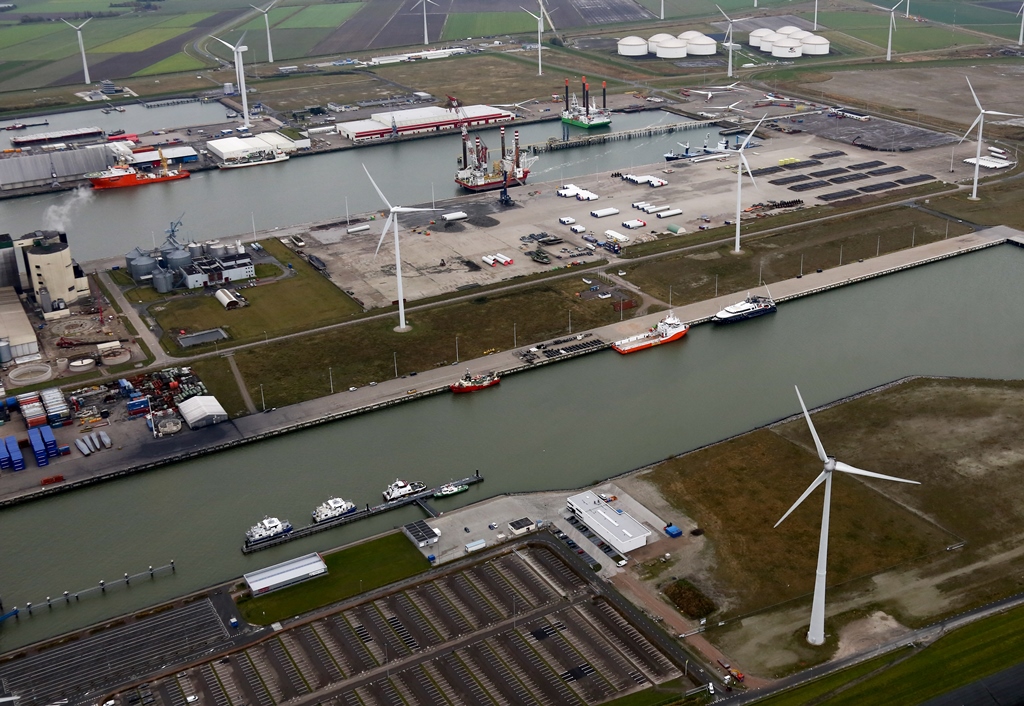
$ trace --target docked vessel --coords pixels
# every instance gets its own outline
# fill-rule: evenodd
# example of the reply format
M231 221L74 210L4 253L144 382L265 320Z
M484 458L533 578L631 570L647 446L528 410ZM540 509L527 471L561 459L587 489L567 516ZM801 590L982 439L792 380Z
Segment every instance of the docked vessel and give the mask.
M691 152L689 143L684 144L679 142L680 146L684 148L682 152L676 152L674 149L664 154L665 161L670 161L687 160L699 154L695 152Z
M602 82L603 99L601 108L597 107L590 98L589 86L584 75L582 79L582 90L583 98L580 102L574 93L570 98L568 79L565 80L565 95L564 108L561 114L561 122L587 129L603 127L611 125L611 113L607 110L606 89L606 83Z
M251 153L242 158L234 159L230 158L218 166L222 169L228 169L255 166L272 163L286 161L290 158L290 155L279 149L273 150L265 150Z
M422 482L416 481L410 483L400 479L396 479L394 483L390 484L383 493L384 500L388 502L421 492L426 489L426 485Z
M612 344L612 348L621 354L628 354L680 339L688 332L689 326L681 321L671 312L654 327L642 334L618 341Z
M293 528L290 522L286 520L282 521L275 517L266 517L261 522L249 529L246 533L246 545L249 546L269 541L277 537L291 533Z
M747 297L741 302L726 307L715 315L711 320L716 323L726 323L744 320L767 314L773 313L778 309L771 296L752 295L748 293Z
M501 139L500 158L492 163L488 163L488 149L479 136L475 136L473 145L470 144L470 137L463 121L463 146L461 162L461 168L456 171L455 182L461 187L469 191L478 192L505 188L525 184L530 172L530 167L537 161L538 157L521 154L518 129L514 133L513 145L511 149L506 149L504 126L500 131Z
M475 376L467 369L465 375L459 380L449 386L450 390L455 393L460 393L476 391L499 384L500 378L496 373L490 372Z
M434 493L433 497L438 498L445 497L467 491L469 489L469 485L461 485L447 484L442 486Z
M318 506L312 513L312 519L314 523L322 522L340 517L355 512L357 508L355 504L340 498L331 498L324 503Z
M104 171L87 174L86 177L95 189L106 189L132 187L190 178L189 171L178 169L170 169L166 159L160 151L161 167L159 171L151 172L144 172L124 163L117 164Z

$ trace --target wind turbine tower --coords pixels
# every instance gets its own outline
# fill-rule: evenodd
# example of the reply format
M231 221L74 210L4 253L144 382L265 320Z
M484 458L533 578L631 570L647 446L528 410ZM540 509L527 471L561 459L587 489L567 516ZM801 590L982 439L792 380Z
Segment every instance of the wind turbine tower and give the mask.
M733 78L733 22L729 16L725 14L721 7L716 4L716 6L728 23L727 31L725 36L725 40L728 46L728 61L727 78Z
M90 85L91 83L86 57L82 33L82 29L92 18L90 17L84 21L81 25L76 26L65 20L61 19L66 24L76 30L76 32L82 60L84 76L84 81L86 85Z
M1018 46L1024 45L1024 3L1022 3L1021 7L1018 11L1017 15L1021 16L1021 24L1019 36L1018 41Z
M890 18L887 48L886 61L891 61L892 49L892 36L895 29L895 11L904 0L900 0L897 4L892 7L890 11Z
M813 31L818 31L818 0L815 0L814 10ZM909 0L908 1L908 5L909 7Z
M766 113L755 127L747 136L737 151L738 157L737 174L738 178L737 185L736 213L735 228L735 241L734 252L740 253L740 240L741 228L740 219L742 211L741 200L741 195L744 167L750 176L752 183L757 187L748 163L745 157L744 151L751 138L767 116Z
M424 39L423 41L424 45L429 44L428 28L427 21L427 3L437 6L437 3L432 0L421 0L412 6L414 8L421 3L423 7L423 19Z
M824 499L817 565L813 596L811 617L807 640L811 645L822 645L825 641L824 623L825 613L825 598L829 519L833 472L838 471L848 474L912 484L919 484L919 482L871 472L852 467L827 455L813 425L798 389L795 389L805 418L811 432L818 455L824 466L820 474L775 525L777 528L820 484L825 483Z
M247 100L247 90L245 84L245 78L242 52L247 51L248 47L242 44L245 35L243 34L237 44L233 46L227 42L216 37L211 37L233 51L233 54L237 80L242 99L244 127L247 131L250 127L250 119Z
M269 20L269 11L279 0L274 0L267 7L266 9L262 9L253 5L249 6L263 14L265 19L268 53L268 63L273 63L274 61L271 42Z
M986 115L994 115L1010 117L1021 117L1020 115L1012 114L996 111L985 110L982 106L968 78L966 78L974 101L979 111L979 115L972 124L960 141L961 144L976 126L978 127L977 145L977 149L974 167L974 177L972 191L972 195L968 198L971 200L978 200L977 194L982 142L983 135L984 119Z

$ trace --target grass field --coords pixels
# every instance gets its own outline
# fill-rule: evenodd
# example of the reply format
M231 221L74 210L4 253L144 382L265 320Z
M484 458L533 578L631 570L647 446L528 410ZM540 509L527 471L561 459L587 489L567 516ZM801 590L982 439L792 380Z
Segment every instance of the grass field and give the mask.
M243 617L252 624L265 625L313 610L340 601L364 591L368 591L420 573L429 568L429 563L401 532L397 532L325 556L324 560L328 567L328 574L266 595L239 601L238 606Z
M193 361L191 364L211 395L215 396L231 418L243 416L249 413L237 383L226 359L220 356Z
M978 201L970 201L966 192L935 199L931 202L933 207L962 219L984 225L1007 225L1017 228L1024 228L1024 202L1021 201L1019 180L995 184L979 183Z
M209 17L213 16L214 13L204 12L197 12L178 15L173 16L159 23L158 27L175 27L190 28Z
M961 2L954 0L914 0L911 9L913 14L930 20L971 30L993 34L1001 37L1017 39L1019 31L1019 18L1016 22L1011 12L1005 12L987 7L979 3Z
M970 43L977 43L977 39L963 34L955 35L948 29L915 22L897 13L896 20L896 30L893 34L893 52L923 51L943 48ZM883 50L887 47L889 14L878 10L878 12L819 12L819 22L830 29L839 31L876 46ZM806 13L802 13L805 18L812 17Z
M536 31L538 22L524 12L482 12L450 15L445 22L441 40L457 40L471 37L476 38L501 34L511 34Z
M0 45L5 46L0 51L0 61L11 60L47 60L51 61L71 56L78 56L78 49L75 31L60 22L64 31L61 35L54 32L33 36L26 32L29 28L20 26L0 29ZM109 19L99 18L91 21L83 31L83 39L88 54L96 48L154 26L167 18L154 15L152 16ZM14 32L17 40L10 42L4 39L6 32Z
M289 17L278 26L282 29L336 28L362 8L365 3L351 2L323 5L312 5Z
M306 9L301 6L290 6L288 7L275 7L271 9L269 14L272 31L288 18ZM236 28L243 31L256 32L261 30L265 31L265 23L263 15L261 13L248 22Z
M90 51L97 53L107 53L111 54L131 52L141 52L155 45L175 38L189 31L188 27L174 27L160 26L142 30L99 46L92 47Z
M279 27L271 30L275 61L299 59L308 56L311 49L333 31L333 28L321 28L287 29ZM247 65L254 61L259 62L266 61L266 43L264 29L260 28L247 34L247 42L251 56L246 56ZM212 41L206 46L210 52L229 59L230 51L218 43ZM225 41L236 43L242 35L242 31L234 30L220 35Z
M207 66L203 62L189 55L180 53L156 63L132 75L139 77L153 75L174 73L184 71L192 71L205 68Z

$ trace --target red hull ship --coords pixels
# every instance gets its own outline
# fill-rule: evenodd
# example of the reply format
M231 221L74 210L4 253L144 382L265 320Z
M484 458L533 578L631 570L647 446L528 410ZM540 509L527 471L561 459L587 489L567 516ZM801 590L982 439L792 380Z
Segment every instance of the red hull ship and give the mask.
M612 348L620 354L627 354L647 349L659 345L681 339L689 331L689 326L681 322L674 314L670 313L655 326L647 332L613 343Z
M190 172L182 170L167 170L151 173L141 172L131 166L116 166L104 171L88 174L87 177L95 189L105 189L131 187L189 178Z
M474 376L467 370L466 374L458 381L448 387L454 393L459 393L472 392L496 385L500 383L500 378L496 373L491 372L476 376Z

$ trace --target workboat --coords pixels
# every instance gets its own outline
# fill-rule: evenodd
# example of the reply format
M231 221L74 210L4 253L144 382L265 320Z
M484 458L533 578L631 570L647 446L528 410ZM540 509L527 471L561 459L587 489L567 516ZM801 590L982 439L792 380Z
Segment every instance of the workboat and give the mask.
M246 533L246 545L251 546L272 540L277 537L291 533L293 528L290 522L286 520L282 521L275 517L266 517L261 522L249 529Z
M724 323L740 321L775 312L778 308L771 296L752 295L748 293L747 297L741 302L726 307L715 315L711 320L716 323Z
M388 502L421 492L427 488L424 483L416 481L409 483L401 479L397 479L394 483L390 484L383 493L384 500Z
M434 493L433 497L438 498L445 497L467 491L469 489L469 485L461 485L447 484L442 486Z
M265 150L251 153L241 158L230 158L218 166L222 169L228 169L246 167L285 161L289 159L290 155L281 150Z
M504 126L500 131L501 146L498 160L488 163L488 148L477 135L472 144L464 120L462 126L463 149L460 166L455 175L455 182L464 189L475 192L502 189L525 184L532 166L539 158L521 153L519 142L519 131L515 131L511 149L506 149Z
M459 380L448 387L453 393L462 393L475 391L499 384L500 378L496 373L490 372L475 376L467 369L465 375Z
M587 90L584 95L584 101L578 101L575 94L571 96L567 108L561 112L561 122L587 129L609 126L612 122L610 111L598 107L589 100Z
M158 172L142 172L131 166L114 166L104 171L87 174L86 177L95 189L104 189L132 187L190 178L190 172L183 170L162 170Z
M689 326L681 321L671 312L654 327L642 334L618 341L612 344L612 348L621 354L628 354L680 339L688 332Z
M313 511L312 516L313 522L317 523L326 521L350 514L356 511L356 505L341 498L331 498L319 506Z

